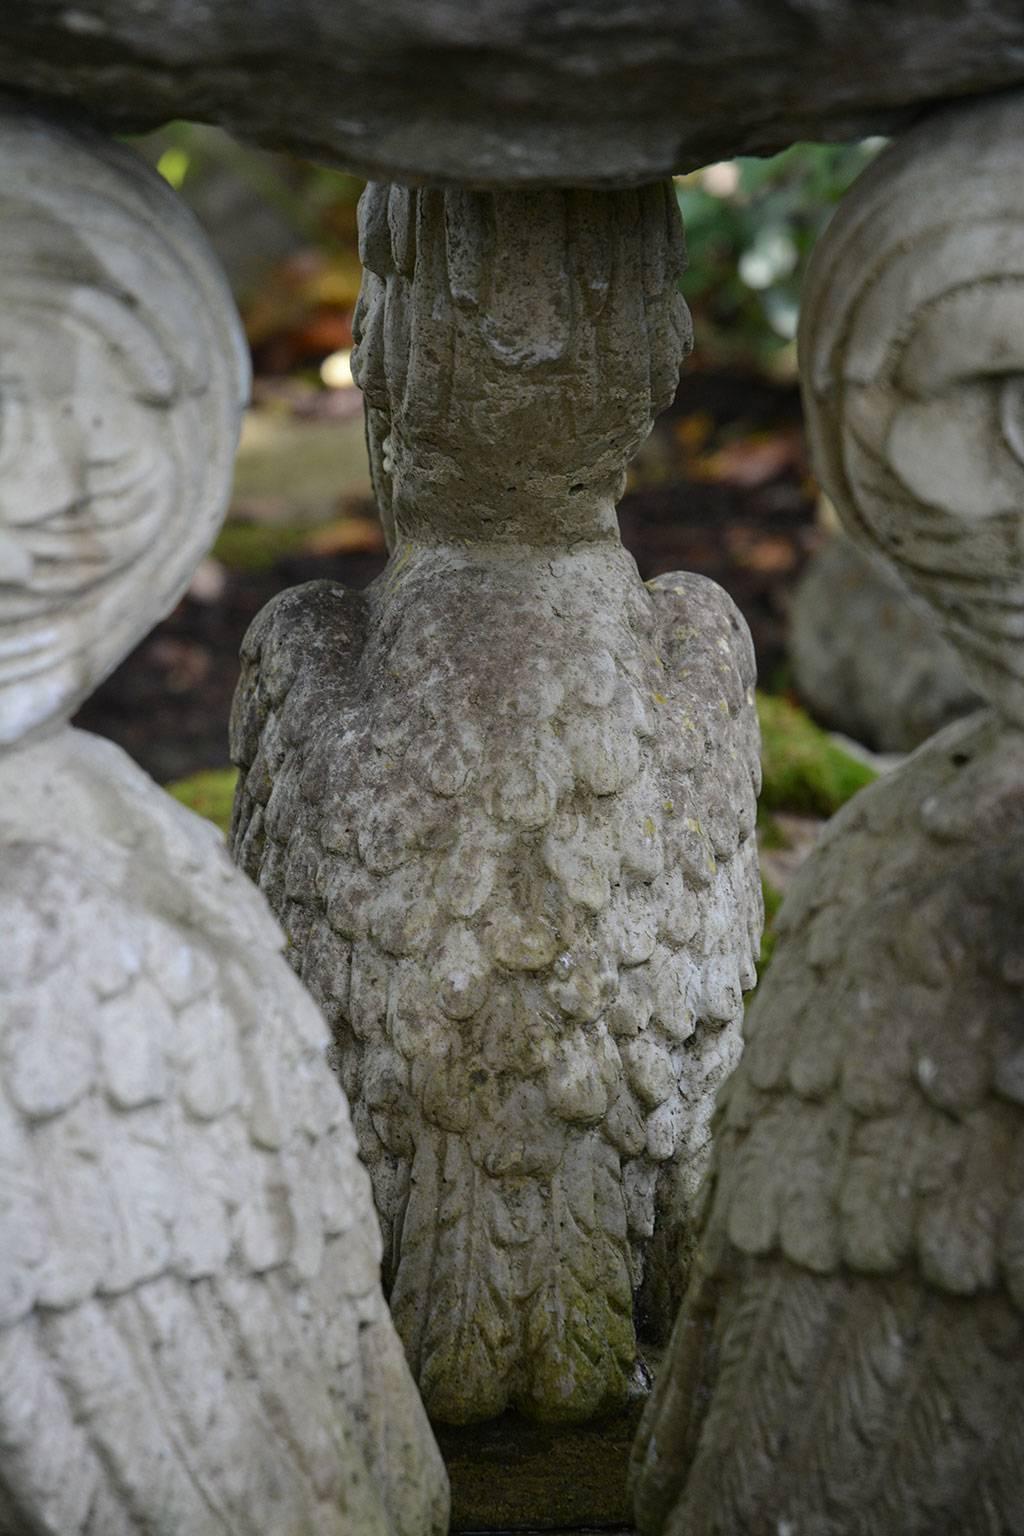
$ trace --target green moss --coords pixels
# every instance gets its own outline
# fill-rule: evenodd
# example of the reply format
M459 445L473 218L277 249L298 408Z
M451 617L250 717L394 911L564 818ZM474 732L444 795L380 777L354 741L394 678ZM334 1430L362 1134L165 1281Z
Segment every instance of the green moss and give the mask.
M775 947L776 937L774 930L774 921L783 900L783 894L766 879L763 875L761 881L764 904L765 919L758 965L758 979L762 976L770 961Z
M233 767L203 771L165 787L173 797L193 811L216 824L226 836L230 823L237 772Z
M235 468L233 500L240 506L252 501L281 502L288 523L315 523L331 516L340 497L357 499L372 497L362 411L343 421L302 420L283 410L255 409L247 414Z
M215 558L231 569L249 571L269 570L281 559L300 550L310 537L310 527L270 523L252 523L240 521L229 521L221 530L212 551Z
M762 851L784 849L791 846L789 837L776 816L767 811L763 804L759 802L757 810L757 837L759 847Z
M783 894L765 878L762 876L762 888L765 912L765 924L766 930L771 926L783 900Z
M878 777L873 769L846 753L797 706L785 698L758 693L758 710L761 728L763 783L761 805L764 811L782 811L810 816L829 817L857 792Z

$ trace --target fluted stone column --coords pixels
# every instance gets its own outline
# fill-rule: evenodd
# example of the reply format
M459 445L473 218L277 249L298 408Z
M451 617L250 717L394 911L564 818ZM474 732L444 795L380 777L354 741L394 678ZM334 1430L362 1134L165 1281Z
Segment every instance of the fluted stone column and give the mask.
M689 1255L692 1199L705 1161L711 1096L736 1057L743 989L751 985L762 917L753 831L758 768L751 643L733 603L709 581L681 574L644 585L619 540L614 509L629 458L672 393L691 333L678 285L683 243L671 186L621 192L481 193L370 186L360 208L365 278L357 319L356 375L365 392L372 472L393 551L387 572L364 594L321 582L283 594L258 617L246 640L231 745L242 770L231 842L237 859L264 889L290 937L290 959L327 1012L384 1228L392 1309L430 1413L450 1423L487 1419L511 1406L545 1420L580 1420L622 1406L643 1381L635 1317L655 1336L671 1316L673 1279Z
M854 187L823 238L808 278L801 324L801 371L816 465L849 533L889 559L931 608L990 707L943 730L892 774L863 792L832 822L783 903L772 965L746 1018L744 1056L719 1097L712 1164L690 1287L634 1452L634 1504L643 1536L773 1536L781 1531L915 1536L1024 1530L1024 698L1024 186L1020 172L1024 96L976 101L921 124L886 152Z

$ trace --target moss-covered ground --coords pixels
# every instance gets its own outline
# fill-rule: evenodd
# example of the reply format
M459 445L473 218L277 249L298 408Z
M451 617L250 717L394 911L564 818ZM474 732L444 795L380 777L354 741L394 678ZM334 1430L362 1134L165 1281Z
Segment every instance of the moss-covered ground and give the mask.
M763 781L760 805L762 812L782 811L825 819L831 816L857 792L876 777L875 770L847 753L797 705L784 697L758 693L758 710L761 728Z
M780 814L825 820L837 812L851 797L877 777L876 770L846 752L797 705L784 696L759 693L757 701L762 741L762 788L758 813L758 840L762 850L786 848L788 839ZM782 901L783 892L763 876L762 883L765 906L765 924L758 973L762 974L768 964L775 944L774 920Z
M230 824L234 791L238 773L233 767L203 771L166 786L170 794L186 807L216 824L226 836Z

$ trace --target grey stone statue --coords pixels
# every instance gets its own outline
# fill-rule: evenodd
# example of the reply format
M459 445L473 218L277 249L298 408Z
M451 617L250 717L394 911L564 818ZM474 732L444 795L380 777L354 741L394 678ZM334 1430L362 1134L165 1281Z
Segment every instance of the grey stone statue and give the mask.
M636 1370L636 1293L654 1319L670 1317L668 1282L688 1245L689 1203L704 1163L712 1093L736 1057L743 988L751 986L762 918L753 825L759 771L750 638L730 599L706 579L676 574L644 586L619 540L614 508L629 458L674 390L690 327L677 286L683 247L671 187L619 193L416 192L375 184L361 208L365 282L357 319L357 376L365 392L371 464L393 551L387 572L364 594L321 582L284 593L259 615L246 639L231 742L241 773L231 844L238 862L265 890L289 937L289 957L327 1013L384 1229L392 1309L430 1414L453 1423L489 1417L511 1405L542 1419L580 1419L623 1403Z
M787 647L796 689L818 720L882 753L901 753L913 750L941 727L981 706L982 700L968 680L955 650L941 637L933 613L909 592L906 585L881 556L842 535L834 536L813 556L794 596Z
M232 866L215 832L165 796L115 747L65 724L76 706L182 592L224 513L247 378L244 346L228 294L197 229L164 183L122 146L8 107L0 118L0 1274L0 1533L26 1536L441 1536L447 1521L446 1478L381 1294L379 1231L344 1100L325 1061L325 1022L280 956L283 940L258 894Z
M636 1446L633 1496L644 1536L775 1536L781 1532L836 1536L1010 1536L1024 1529L1024 483L1020 405L1024 359L1024 214L1019 156L1024 98L1016 95L975 103L916 127L865 174L826 233L809 278L800 337L803 381L818 467L849 531L893 561L933 610L991 708L946 728L891 775L862 793L832 822L784 903L773 964L747 1018L744 1056L718 1099L715 1150L690 1288Z

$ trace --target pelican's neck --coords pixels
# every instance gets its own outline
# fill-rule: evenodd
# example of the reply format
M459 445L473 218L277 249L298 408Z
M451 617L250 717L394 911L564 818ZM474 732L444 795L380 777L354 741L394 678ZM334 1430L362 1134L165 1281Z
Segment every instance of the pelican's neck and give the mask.
M506 547L564 550L583 543L619 543L619 528L612 496L587 493L582 486L574 490L569 477L559 477L563 483L558 486L532 484L529 472L523 476L524 487L474 485L439 491L436 482L427 481L413 472L404 479L392 500L395 548L407 543L499 548Z

